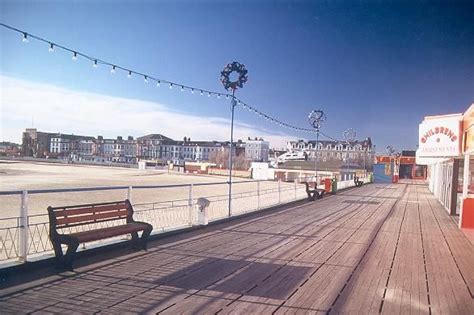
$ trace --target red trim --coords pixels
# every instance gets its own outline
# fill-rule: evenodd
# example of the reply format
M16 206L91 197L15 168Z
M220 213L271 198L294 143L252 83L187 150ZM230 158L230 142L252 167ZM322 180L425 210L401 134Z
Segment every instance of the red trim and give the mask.
M474 198L467 198L463 200L462 207L463 207L462 211L461 224L461 228L474 228Z

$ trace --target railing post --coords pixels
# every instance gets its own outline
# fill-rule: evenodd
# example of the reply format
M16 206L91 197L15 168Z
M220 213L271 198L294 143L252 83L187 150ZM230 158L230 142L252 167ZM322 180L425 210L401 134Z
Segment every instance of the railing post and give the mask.
M294 191L295 201L297 198L297 179L295 179L294 182Z
M189 187L188 205L188 212L189 210L188 217L188 222L189 226L192 226L193 224L193 184L190 184Z
M281 179L279 179L278 182L278 204L282 203L281 202Z
M257 210L261 209L260 208L260 181L257 181Z
M26 262L28 253L28 191L24 190L21 196L21 203L19 219L19 258L20 262Z
M129 203L132 203L132 199L131 201L132 195L132 186L129 186L127 190L126 199L127 199L131 202Z

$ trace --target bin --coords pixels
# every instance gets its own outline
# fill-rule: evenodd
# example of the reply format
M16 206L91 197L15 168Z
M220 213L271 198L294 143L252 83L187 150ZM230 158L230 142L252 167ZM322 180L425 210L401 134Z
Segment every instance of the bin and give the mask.
M330 193L332 189L331 179L330 178L326 178L324 179L325 191L326 193Z
M337 190L337 180L338 179L334 178L331 180L332 184L332 194L336 194Z

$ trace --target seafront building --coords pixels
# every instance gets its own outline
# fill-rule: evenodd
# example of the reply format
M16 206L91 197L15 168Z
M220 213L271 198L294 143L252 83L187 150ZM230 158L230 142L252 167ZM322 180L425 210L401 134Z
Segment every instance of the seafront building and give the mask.
M255 162L264 162L268 161L269 157L270 143L266 141L261 138L256 138L252 140L252 139L248 138L248 139L245 146L245 156L249 159Z
M318 160L318 161L327 162L325 161L336 160L360 164L372 162L375 156L375 145L373 145L370 137L363 140L358 140L347 142L334 141L320 140L316 142L315 140L305 141L306 140L291 141L287 143L288 152L301 153L306 160L315 160L316 155Z
M21 150L23 156L42 158L58 158L76 161L108 162L134 164L139 160L152 160L164 164L168 162L179 165L187 161L209 161L219 154L229 150L229 141L193 141L188 137L184 137L182 141L174 140L161 134L150 134L134 139L131 135L125 139L119 135L116 139L107 139L102 136L94 137L59 133L41 132L34 128L27 128L23 133ZM237 157L244 153L246 160L268 162L269 143L260 138L259 140L253 140L248 144L252 149L247 148L247 143L239 140L233 144L233 152Z

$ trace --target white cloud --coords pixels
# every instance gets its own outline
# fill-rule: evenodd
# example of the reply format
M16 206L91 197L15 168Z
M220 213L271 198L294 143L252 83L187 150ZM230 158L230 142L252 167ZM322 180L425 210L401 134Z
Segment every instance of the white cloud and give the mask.
M0 140L20 143L22 132L33 123L34 127L41 131L69 133L94 136L101 135L107 137L114 138L119 135L125 136L132 135L136 137L151 133L160 133L175 139L181 139L185 136L189 136L194 140L226 140L229 133L230 120L219 117L202 117L175 112L165 105L147 101L122 98L64 89L59 87L20 80L0 75L0 120L1 124L0 133ZM283 133L273 133L236 120L235 125L235 139L245 139L257 136L270 141L272 147L285 147L286 142L295 138ZM182 130L186 125L186 132Z

